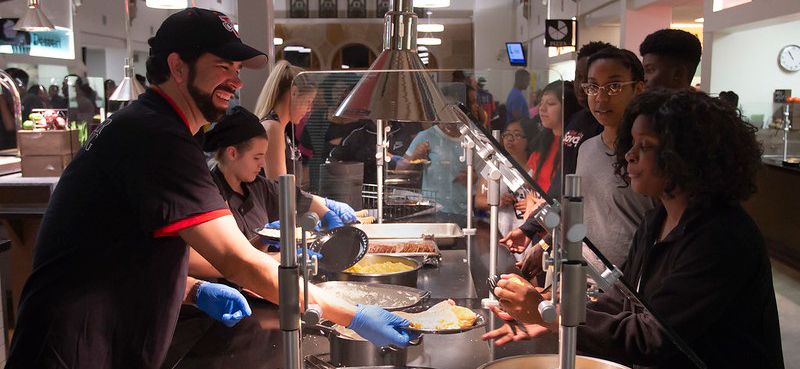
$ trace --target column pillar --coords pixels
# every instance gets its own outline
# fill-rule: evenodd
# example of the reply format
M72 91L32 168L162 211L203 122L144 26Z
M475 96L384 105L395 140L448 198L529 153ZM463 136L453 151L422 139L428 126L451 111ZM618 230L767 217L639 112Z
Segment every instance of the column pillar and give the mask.
M251 111L255 108L258 96L275 62L274 41L274 11L273 0L238 0L238 11L239 33L241 38L244 43L266 53L270 59L267 68L258 70L242 69L241 78L244 85L240 92L241 105Z

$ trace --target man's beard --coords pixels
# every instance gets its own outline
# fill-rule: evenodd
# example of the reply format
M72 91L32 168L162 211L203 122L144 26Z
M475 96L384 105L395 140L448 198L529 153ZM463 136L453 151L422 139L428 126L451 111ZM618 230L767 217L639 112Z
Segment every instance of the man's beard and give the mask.
M235 92L225 87L219 86L210 94L205 93L195 86L196 72L195 66L191 65L189 72L189 81L187 88L197 107L205 119L209 122L216 122L224 117L227 109L220 109L215 106L213 102L213 94L217 89L228 92L233 93Z

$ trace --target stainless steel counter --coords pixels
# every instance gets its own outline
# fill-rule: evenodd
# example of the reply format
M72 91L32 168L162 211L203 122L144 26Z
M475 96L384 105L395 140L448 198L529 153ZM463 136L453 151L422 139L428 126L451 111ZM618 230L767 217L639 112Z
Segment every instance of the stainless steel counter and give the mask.
M261 302L250 302L254 313L252 317L243 320L233 328L228 328L201 315L196 326L197 335L182 342L176 342L170 354L166 368L280 368L283 364L281 334L278 325L277 305ZM534 341L516 342L496 350L480 337L497 322L490 318L487 327L453 335L425 335L422 345L408 348L408 364L443 369L473 369L493 359L527 353L555 353L555 341L553 337ZM418 288L431 291L432 297L425 305L431 305L450 297L460 305L476 309L487 317L493 316L489 311L480 309L480 297L476 292L476 287L486 293L485 276L488 271L483 262L473 263L471 271L467 264L464 240L460 240L451 250L442 250L443 260L439 267L424 267L419 273ZM325 359L329 350L327 338L307 334L303 341L303 355L318 355ZM513 258L503 249L499 259L505 261L503 271L513 269ZM476 250L476 260L488 260L488 246ZM182 356L182 361L175 363Z

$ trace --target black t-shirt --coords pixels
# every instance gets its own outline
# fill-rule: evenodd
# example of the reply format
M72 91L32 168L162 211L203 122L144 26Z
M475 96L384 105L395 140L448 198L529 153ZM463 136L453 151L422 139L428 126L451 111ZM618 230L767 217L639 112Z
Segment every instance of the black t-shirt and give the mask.
M96 129L63 174L53 194L41 224L33 260L33 272L23 288L19 315L6 368L159 368L170 341L185 290L187 272L188 246L175 232L180 229L230 214L208 170L200 147L193 138L183 116L164 95L152 89L147 91L134 103L114 114Z
M303 168L302 155L298 147L294 143L290 136L293 128L293 123L289 122L286 128L286 131L284 136L285 144L285 159L287 174L291 174L295 175L296 183L302 183ZM261 121L269 120L280 121L278 116L273 110Z
M256 236L255 230L270 222L279 220L279 186L277 181L267 179L259 174L253 182L243 182L242 187L245 192L244 196L234 191L227 182L219 169L215 167L212 171L212 176L218 187L223 199L227 202L239 228L248 239ZM297 188L296 197L297 207L297 214L301 215L309 210L312 200L312 195Z
M572 115L569 120L563 135L563 151L565 174L574 174L576 170L577 161L579 146L585 141L599 134L603 131L603 127L595 118L588 109L584 109Z
M363 183L377 183L377 171L375 154L377 141L376 136L376 127L374 123L370 122L368 124L351 132L343 141L341 145L334 148L330 153L330 158L340 161L352 161L364 163ZM393 155L398 155L402 157L410 145L413 139L420 130L421 132L421 126L417 123L395 123L388 135L389 144L387 148L388 152Z

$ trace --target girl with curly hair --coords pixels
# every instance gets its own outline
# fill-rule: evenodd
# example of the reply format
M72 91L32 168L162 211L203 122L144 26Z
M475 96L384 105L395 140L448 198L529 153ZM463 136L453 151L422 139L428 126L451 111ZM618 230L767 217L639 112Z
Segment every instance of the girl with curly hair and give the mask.
M648 213L636 232L622 277L683 339L709 368L753 367L764 368L783 368L779 322L769 260L760 231L739 203L756 192L756 173L760 165L761 149L755 138L755 128L742 120L737 111L725 103L701 92L685 91L674 94L666 91L652 91L639 96L627 109L615 144L616 172L636 193L660 197L661 205ZM578 351L630 365L664 368L689 368L694 367L654 322L650 314L626 298L619 289L614 288L587 305L586 324L579 327ZM505 311L495 310L503 318L513 317L528 324L529 334L513 334L508 326L488 333L484 338L498 338L497 344L539 335L559 327L544 322L533 307L543 299L534 287L501 281L496 292Z

